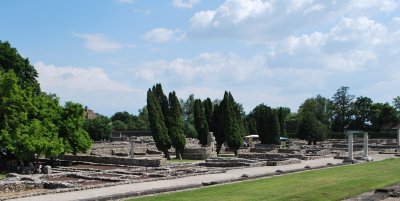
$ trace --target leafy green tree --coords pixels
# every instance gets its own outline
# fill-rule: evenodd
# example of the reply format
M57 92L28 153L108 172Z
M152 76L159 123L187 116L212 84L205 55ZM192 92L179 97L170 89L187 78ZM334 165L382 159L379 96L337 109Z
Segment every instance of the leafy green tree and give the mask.
M139 130L146 131L150 130L150 126L149 121L147 108L146 106L144 107L140 110L139 109L139 114L137 120L137 127Z
M167 127L168 129L169 125L169 117L168 115L169 111L168 99L166 95L165 95L163 91L162 86L160 83L157 83L157 84L153 86L152 91L161 108L162 113L164 118L165 124Z
M185 101L181 99L180 102L182 108L184 120L184 132L186 137L191 138L197 138L197 133L194 124L194 96L192 93L187 99L186 101Z
M299 124L297 132L297 137L301 139L307 140L309 144L314 143L314 144L318 141L322 141L326 139L328 134L328 129L330 124L329 119L330 114L331 102L327 99L319 95L317 97L306 99L300 107L298 112Z
M127 131L128 129L127 125L122 121L120 120L116 120L112 122L112 130L117 131Z
M111 138L112 124L111 120L107 117L102 115L97 115L95 119L87 119L85 120L83 126L87 133L88 132L92 140L97 141L109 141Z
M84 109L82 105L77 103L70 102L66 102L64 106L61 111L61 120L59 134L64 140L66 152L75 154L80 153L84 153L92 146L92 141L88 133L83 129L84 115Z
M373 113L373 102L370 98L361 96L356 98L356 100L353 105L352 112L352 116L350 124L350 129L359 130L365 129L364 128L364 122L369 121L371 121Z
M207 145L207 136L209 132L209 128L207 123L203 109L201 100L200 99L196 99L194 103L194 116L195 128L198 135L198 139L199 139L201 145Z
M381 128L385 125L393 125L398 123L399 121L396 109L389 104L390 103L383 103L385 104L379 103L374 103L372 107L372 113L373 113L371 121L372 122L372 126L374 131L380 131Z
M34 93L38 94L40 91L40 86L37 80L38 74L35 68L30 64L29 60L24 58L18 53L16 49L12 47L8 42L2 42L0 39L0 71L5 72L11 70L15 73L18 78L18 84L24 89L31 87Z
M251 117L252 116L247 116L245 120L246 122L249 134L255 135L259 134L257 132L256 124L256 122L255 118Z
M297 133L297 137L300 139L307 140L309 145L314 144L318 141L322 141L326 139L328 132L328 127L317 119L313 113L309 112L305 112L301 117Z
M170 158L168 150L172 147L171 146L170 140L168 134L168 130L165 124L164 117L159 102L156 97L153 93L151 89L149 89L147 93L147 107L149 118L151 132L156 145L157 149L163 152L165 157L169 160Z
M18 77L11 71L7 73L0 73L0 149L5 150L8 154L14 155L20 159L29 160L33 160L35 154L38 156L55 156L64 152L64 147L62 142L58 137L58 108L59 110L58 100L52 96L44 94L35 95L30 91L23 90L18 84Z
M344 132L346 126L350 124L351 118L351 110L353 102L354 97L355 96L348 93L349 87L347 87L341 86L343 87L339 88L332 98L333 119L333 123L332 127L335 132Z
M176 152L176 158L178 159L182 159L181 154L184 150L186 142L186 138L184 134L183 125L183 120L181 108L177 97L174 90L174 92L170 93L169 94L169 107L170 105L169 111L170 121L169 134L172 146L175 148Z
M297 128L299 123L298 113L290 113L287 118L286 121L286 129L288 134L292 134L293 133L295 134L297 132Z

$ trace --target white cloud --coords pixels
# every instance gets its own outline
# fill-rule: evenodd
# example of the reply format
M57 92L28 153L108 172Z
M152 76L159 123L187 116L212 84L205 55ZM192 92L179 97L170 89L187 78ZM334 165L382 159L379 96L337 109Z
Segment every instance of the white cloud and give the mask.
M350 8L367 9L374 9L378 8L381 11L388 12L392 12L396 10L399 6L399 2L395 0L362 0L364 1L356 0L352 0L350 4Z
M135 2L135 0L118 0L118 2L125 4L131 4Z
M143 37L145 40L150 42L157 43L164 43L174 39L178 39L177 33L181 32L178 30L174 30L163 28L156 28L146 33Z
M244 59L233 53L228 54L230 55L223 55L217 52L212 53L204 52L192 59L177 58L169 62L164 60L156 61L148 61L140 65L140 70L135 72L137 79L156 82L163 78L171 80L177 80L177 82L190 83L197 81L203 82L212 81L212 82L219 81L225 82L226 81L233 81L238 83L248 81L261 75L266 61L264 56L256 55L249 59Z
M260 0L227 0L215 10L203 11L197 13L190 19L191 27L193 30L211 27L225 26L227 24L238 24L250 19L255 18L272 9L272 5L268 2L264 2Z
M111 80L107 74L105 73L103 69L96 67L83 68L79 67L58 67L54 65L49 65L42 62L35 63L35 66L38 71L39 77L39 81L44 91L48 91L58 93L62 93L63 90L73 90L79 93L93 92L100 91L123 92L132 92L135 90L128 85Z
M301 48L305 48L315 50L319 48L325 44L328 36L319 32L315 32L310 35L303 35L299 37L295 36L289 36L286 40L286 48L289 53L289 54L293 54L297 49Z
M321 4L317 4L315 5L314 5L304 10L303 13L305 15L312 13L319 12L321 12L325 10L326 6Z
M74 36L84 39L85 43L84 46L90 50L96 52L111 52L116 51L124 47L133 47L133 45L125 45L111 40L106 37L102 34L96 33L75 33Z
M286 13L290 13L295 12L301 10L303 10L305 7L310 5L311 3L312 5L313 0L298 0L294 1L291 1L291 4L290 2L286 9Z
M172 0L172 5L177 8L193 8L193 6L199 3L200 3L201 0Z

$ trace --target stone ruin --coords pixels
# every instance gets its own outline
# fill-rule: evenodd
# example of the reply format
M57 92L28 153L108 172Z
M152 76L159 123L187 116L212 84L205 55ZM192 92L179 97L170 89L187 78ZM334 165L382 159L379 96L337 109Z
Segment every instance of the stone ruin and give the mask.
M233 168L268 166L278 166L299 163L303 160L313 160L321 158L332 157L344 159L348 156L348 140L329 140L313 145L308 145L304 140L290 139L285 145L266 145L254 143L249 147L241 147L237 157L216 157L215 148L215 139L210 133L207 146L200 146L197 139L187 139L187 147L182 156L186 159L194 159L205 160L194 163L170 163L163 158L163 154L157 150L151 137L145 136L131 138L131 141L116 141L108 143L95 143L87 155L68 155L61 157L47 170L47 174L22 175L16 174L8 174L6 179L0 180L0 200L37 194L41 194L101 187L128 183L141 182L203 174L220 173ZM399 154L397 140L387 139L369 139L369 154ZM363 139L355 137L353 145L353 157L360 160L364 156L363 149ZM224 147L223 151L230 151ZM43 163L50 162L43 159ZM172 148L169 152L174 153Z

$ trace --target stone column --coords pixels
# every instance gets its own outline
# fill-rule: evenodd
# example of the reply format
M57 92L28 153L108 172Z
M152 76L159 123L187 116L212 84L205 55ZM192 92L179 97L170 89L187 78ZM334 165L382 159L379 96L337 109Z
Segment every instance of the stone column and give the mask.
M400 150L400 128L398 128L397 141L397 145Z
M350 132L347 134L349 135L348 138L349 143L348 146L348 155L349 153L348 158L350 160L354 160L353 155L353 134L354 133Z
M370 161L374 160L372 158L368 156L368 132L364 132L364 141L363 139L364 143L364 153L363 160Z
M134 142L133 138L130 138L130 157L133 158L134 158Z
M358 161L354 160L353 155L353 134L356 132L352 131L348 131L346 132L348 135L348 157L342 162L349 162L354 163Z

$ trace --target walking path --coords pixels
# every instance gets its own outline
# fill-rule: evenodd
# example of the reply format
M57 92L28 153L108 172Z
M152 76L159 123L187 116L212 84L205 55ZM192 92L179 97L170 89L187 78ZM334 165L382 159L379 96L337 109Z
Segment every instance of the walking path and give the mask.
M304 169L305 166L310 166L311 168L325 166L329 163L335 165L342 164L342 160L330 158L325 158L316 160L302 161L301 163L282 166L272 166L254 167L229 170L225 173L200 175L168 180L161 180L148 182L127 184L107 187L90 189L86 190L67 192L15 199L12 200L25 201L53 201L88 200L106 200L130 197L134 196L157 193L178 190L201 187L205 184L217 184L248 179L274 175L278 169L284 172L289 172ZM394 155L388 154L383 155L370 155L376 161L394 157Z

